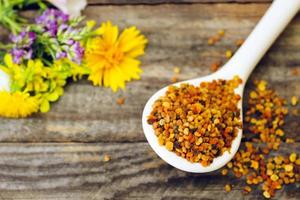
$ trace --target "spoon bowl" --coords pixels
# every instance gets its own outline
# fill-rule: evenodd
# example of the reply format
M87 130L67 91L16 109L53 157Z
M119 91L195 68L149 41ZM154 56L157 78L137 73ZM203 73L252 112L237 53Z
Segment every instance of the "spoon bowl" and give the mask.
M219 169L231 160L237 151L239 147L241 141L242 135L242 131L243 130L239 129L238 134L232 142L232 147L229 153L228 150L222 154L224 155L214 158L213 162L207 167L202 166L200 163L194 163L190 162L183 158L178 156L173 152L167 150L164 146L160 146L158 142L157 137L154 132L152 125L147 124L147 118L150 114L154 103L159 97L164 96L169 86L168 87L163 88L154 94L148 101L145 106L142 118L143 127L146 138L152 148L161 158L174 167L175 167L184 171L192 172L197 173L201 173L213 171ZM209 82L221 78L219 73L214 73L214 74L199 78L186 81L180 82L173 84L174 86L178 86L183 83L187 83L199 87L201 82ZM235 89L235 93L240 94L241 98L243 93L244 84L242 84L237 88ZM238 108L240 109L240 115L242 120L242 100L240 100L238 104ZM227 77L228 80L233 77ZM222 79L226 79L224 76Z
M235 91L235 93L243 97L244 86L249 76L259 61L275 40L284 29L300 8L300 0L275 0L264 16L260 21L244 43L230 60L218 71L205 77L179 82L172 85L178 86L183 83L187 83L199 87L201 82L210 82L219 79L230 80L237 74L243 81ZM212 163L208 166L204 166L199 163L192 163L170 151L166 150L165 146L160 146L157 138L151 125L147 124L147 118L151 113L154 102L162 96L164 96L169 86L167 86L155 93L148 101L145 106L142 117L142 122L144 133L148 142L152 148L164 161L177 168L184 171L198 173L203 173L216 170L227 164L235 155L239 148L242 136L242 129L239 129L237 136L232 142L230 151L224 152L221 156L214 158ZM242 97L237 106L240 110L241 121L243 119L242 110Z

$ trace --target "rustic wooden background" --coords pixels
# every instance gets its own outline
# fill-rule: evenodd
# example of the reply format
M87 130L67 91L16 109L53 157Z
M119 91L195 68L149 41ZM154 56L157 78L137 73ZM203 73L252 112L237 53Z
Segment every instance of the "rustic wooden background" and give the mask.
M122 27L136 25L150 39L146 54L142 59L144 72L140 81L129 82L126 92L112 93L110 89L96 88L86 81L68 85L65 94L58 103L54 104L52 110L47 114L39 114L27 119L12 120L0 118L0 199L85 199L89 200L108 199L249 199L262 199L260 189L246 196L242 195L243 181L232 176L224 177L218 172L203 174L193 174L180 171L170 166L157 157L146 141L141 126L141 116L144 105L149 97L158 89L170 83L174 66L179 66L182 70L178 80L188 79L210 74L210 63L221 59L225 60L224 52L228 49L235 49L235 41L246 37L270 5L271 0L155 0L151 1L141 0L90 0L89 5L84 12L87 18L99 21L111 20ZM296 68L300 69L300 15L299 13L257 67L246 87L246 94L253 85L249 83L255 78L265 79L283 96L300 95L300 76L292 76L292 70ZM287 136L296 139L296 144L284 145L279 152L283 154L293 151L300 152L300 118L290 114L287 119L285 128ZM300 184L287 186L276 193L276 199L300 199ZM207 38L217 33L218 29L226 29L225 38L213 47L207 45ZM226 193L223 186L228 183L235 184L232 192ZM115 101L120 97L125 97L126 101L121 107ZM109 154L112 158L110 162L103 162L103 154Z

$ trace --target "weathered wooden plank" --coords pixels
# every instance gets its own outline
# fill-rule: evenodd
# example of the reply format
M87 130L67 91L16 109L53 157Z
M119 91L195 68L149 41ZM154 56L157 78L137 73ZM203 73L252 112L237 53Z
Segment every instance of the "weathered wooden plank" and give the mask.
M206 174L193 174L180 171L168 165L155 155L147 143L116 143L72 144L68 143L62 144L7 144L0 144L0 195L2 199L45 199L143 199L233 199L260 199L261 195L258 189L252 193L244 197L241 192L243 185L243 180L235 178L231 175L224 177L220 175L219 171ZM283 190L278 191L275 199L299 199L300 195L299 184L288 186ZM299 152L299 144L283 145L278 153L285 153L293 151ZM224 190L224 185L228 183L235 185L233 191L227 194ZM111 161L105 163L102 161L103 155L108 153L112 157Z
M210 3L267 3L265 2L269 3L273 1L271 0L149 0L151 1L147 0L88 0L88 4L91 5L120 5L125 4L123 5L134 4L148 4L152 5L159 4L171 3L176 4L186 4L197 3L201 4Z
M77 86L73 85L67 88L66 94L58 103L54 105L51 112L44 115L37 115L28 119L19 119L15 120L9 119L2 119L0 126L0 141L5 142L60 142L71 141L75 142L124 141L145 141L141 125L141 116L144 103L152 93L151 91L138 92L138 90L146 90L147 85L135 81L128 89L136 92L127 92L123 95L127 98L124 106L118 106L115 102L118 96L106 90L98 90L88 85L81 84ZM291 114L287 117L285 128L287 136L293 138L298 141L300 141L299 129L300 125L299 116L295 116ZM299 89L300 81L278 82L272 81L274 87L284 95L296 94L300 96ZM286 94L286 87L289 87L296 92ZM151 86L152 90L161 86L158 82ZM250 91L247 88L246 94Z
M70 84L61 100L53 105L53 109L49 113L36 115L31 118L16 120L0 119L0 141L5 142L66 142L70 141L77 142L124 141L145 141L141 125L141 116L143 107L150 96L158 89L170 83L173 75L173 67L178 66L182 68L182 72L179 76L179 81L206 75L210 73L210 64L221 59L225 61L224 51L236 48L234 44L237 39L246 37L267 8L269 4L210 4L192 5L129 6L90 6L85 12L89 19L94 19L99 21L110 20L122 27L136 25L149 39L149 44L146 55L142 59L144 72L141 80L129 83L126 92L119 91L116 95L107 89L93 87L86 81L82 81L76 84ZM300 15L298 15L264 58L250 79L260 78L268 80L272 86L283 96L300 95L300 76L291 76L291 69L300 67L300 42L299 38L300 30ZM299 117L290 115L287 119L286 129L289 137L294 137L298 142L300 139L299 132L300 122ZM207 38L213 35L223 27L226 31L224 39L213 47L207 45ZM117 98L122 96L126 98L126 103L122 106L116 104ZM250 85L245 90L249 91Z

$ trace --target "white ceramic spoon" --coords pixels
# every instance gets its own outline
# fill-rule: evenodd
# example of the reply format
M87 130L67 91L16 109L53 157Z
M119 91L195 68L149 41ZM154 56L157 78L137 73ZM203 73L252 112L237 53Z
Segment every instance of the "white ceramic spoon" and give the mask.
M275 40L284 29L300 8L300 0L275 0L271 6L244 43L230 60L218 71L210 75L203 77L185 81L174 84L178 86L182 83L188 83L197 86L204 81L211 81L215 79L232 79L234 75L238 75L244 82L234 91L242 97L243 97L244 86L249 76L257 64ZM152 126L147 123L147 118L152 110L153 103L160 97L164 95L168 87L165 87L154 94L148 101L143 111L142 122L145 135L150 145L157 154L164 160L171 165L181 170L189 172L200 173L208 172L219 169L231 160L239 148L242 136L242 130L239 130L237 137L233 141L230 153L226 152L221 156L214 159L211 165L204 167L199 163L192 163L178 156L174 153L167 150L164 146L160 146L158 143L157 137L154 133ZM241 118L242 116L242 99L238 105L241 111Z

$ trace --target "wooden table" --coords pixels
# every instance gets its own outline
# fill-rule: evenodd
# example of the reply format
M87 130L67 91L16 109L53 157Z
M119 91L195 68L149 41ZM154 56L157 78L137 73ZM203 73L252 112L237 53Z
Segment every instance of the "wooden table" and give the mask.
M87 81L83 80L75 84L69 84L62 99L53 105L51 112L44 114L39 114L27 119L0 119L0 199L87 199L193 199L262 199L260 188L245 197L241 192L244 185L244 180L236 178L232 175L225 177L221 175L219 171L206 174L193 174L180 171L170 166L157 157L146 141L141 126L141 114L147 99L158 89L170 83L173 75L173 66L179 66L182 70L178 80L183 80L211 74L209 65L221 59L225 62L225 51L229 49L236 50L235 41L246 37L270 5L271 0L155 0L151 1L141 0L90 0L89 5L84 12L88 19L100 21L111 20L122 28L134 24L149 38L149 45L145 55L142 59L142 68L144 72L141 80L130 82L126 90L114 93L109 89L95 88ZM298 14L256 68L246 88L246 96L252 86L251 79L265 79L283 96L288 98L292 95L300 95L300 76L292 76L292 70L296 68L300 69L300 14ZM283 145L278 153L284 154L293 151L300 152L300 118L291 114L287 117L285 129L288 136L296 140L295 144ZM276 199L300 199L300 184L294 184L283 188L276 193ZM226 29L225 37L216 46L209 46L206 39L217 33L218 29ZM233 191L226 194L223 186L228 183L234 184ZM120 97L125 97L126 101L121 107L115 101ZM111 156L111 161L103 163L103 157L106 153Z

